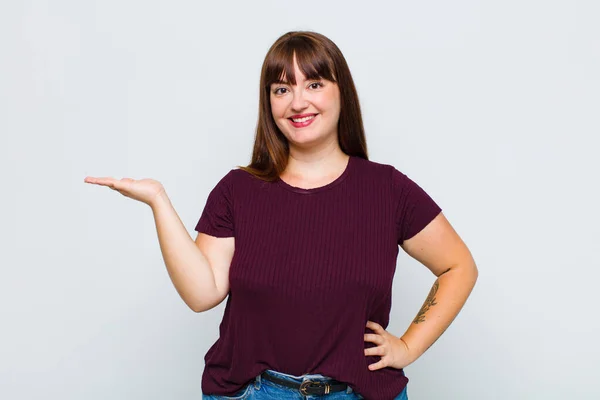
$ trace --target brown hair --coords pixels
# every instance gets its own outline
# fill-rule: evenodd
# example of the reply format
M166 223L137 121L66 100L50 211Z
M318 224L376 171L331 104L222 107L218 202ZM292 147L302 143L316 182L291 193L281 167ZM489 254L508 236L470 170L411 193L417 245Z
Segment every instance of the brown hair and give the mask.
M307 79L325 79L336 83L339 87L341 107L338 124L338 140L342 151L346 154L368 159L366 142L358 96L348 65L340 50L330 39L316 32L304 31L291 31L278 38L268 51L262 66L260 82L259 113L251 162L248 166L237 166L262 180L273 181L285 170L289 156L289 144L287 139L280 131L273 119L270 102L270 84L280 81L283 75L291 84L295 84L293 59L295 54L299 68Z

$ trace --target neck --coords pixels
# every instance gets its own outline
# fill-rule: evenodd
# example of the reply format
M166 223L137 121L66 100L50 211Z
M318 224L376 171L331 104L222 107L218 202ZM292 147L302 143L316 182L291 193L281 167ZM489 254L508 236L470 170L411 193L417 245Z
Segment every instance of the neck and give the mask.
M345 170L349 156L342 152L338 146L332 148L310 153L306 152L290 151L287 167L282 176L292 177L298 180L310 182L318 181L324 178L332 176L338 176Z

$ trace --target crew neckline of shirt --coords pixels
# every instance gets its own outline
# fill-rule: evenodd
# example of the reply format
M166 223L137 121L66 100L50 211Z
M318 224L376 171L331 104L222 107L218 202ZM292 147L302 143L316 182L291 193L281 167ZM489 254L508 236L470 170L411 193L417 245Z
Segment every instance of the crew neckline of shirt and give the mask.
M280 178L276 179L278 184L286 189L296 193L303 194L312 194L324 191L334 187L340 184L348 176L354 162L354 156L350 155L345 168L341 175L331 182L323 186L312 188L302 188L293 186L287 183Z

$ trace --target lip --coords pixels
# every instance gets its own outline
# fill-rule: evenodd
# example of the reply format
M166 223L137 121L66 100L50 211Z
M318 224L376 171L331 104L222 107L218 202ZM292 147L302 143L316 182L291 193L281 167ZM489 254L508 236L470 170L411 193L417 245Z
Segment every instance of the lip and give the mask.
M299 114L293 115L290 117L288 118L294 118L296 119L305 117L315 115L317 115L317 113L306 113L304 114Z
M319 115L317 114L304 114L304 116L309 116L314 115L314 117L309 120L302 122L295 122L290 118L288 119L293 127L297 128L301 128L306 127L313 123L313 122L316 118ZM294 118L300 118L302 117L298 117L294 116Z

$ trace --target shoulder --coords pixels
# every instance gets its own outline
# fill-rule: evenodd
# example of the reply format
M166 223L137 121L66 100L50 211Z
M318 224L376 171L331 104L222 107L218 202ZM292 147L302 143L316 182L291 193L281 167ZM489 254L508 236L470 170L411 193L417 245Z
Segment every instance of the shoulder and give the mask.
M236 168L232 168L223 175L219 175L210 179L214 181L213 182L212 189L210 193L209 197L214 198L214 197L225 198L229 200L232 199L236 191L239 191L240 186L239 182L245 178L244 175L248 173L240 169Z
M405 181L407 176L393 165L386 163L363 159L363 158L356 157L357 173L371 180L377 180L383 183L389 184L394 187L401 186L406 183Z
M389 177L395 167L389 164L379 162L358 157L354 157L355 161L356 169L360 174L367 175L372 177L386 175Z
M260 189L263 189L269 186L269 183L255 176L249 172L238 167L236 167L229 170L220 180L218 184L227 190L232 197L243 197Z
M400 203L407 202L420 202L429 201L430 197L423 187L410 177L402 170L391 164L387 163L372 161L359 158L357 164L358 175L363 175L363 181L374 182L380 187L385 187L385 192L391 195L395 201Z
M218 184L224 186L231 188L236 185L239 185L239 183L247 180L254 177L252 175L245 171L237 167L231 169L223 176L218 180Z

